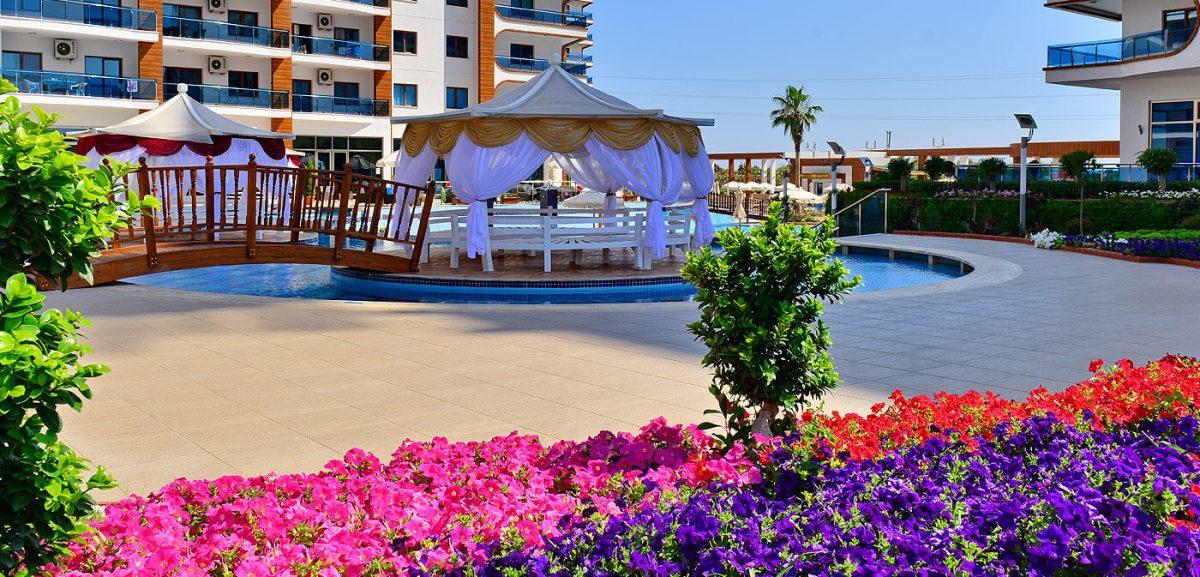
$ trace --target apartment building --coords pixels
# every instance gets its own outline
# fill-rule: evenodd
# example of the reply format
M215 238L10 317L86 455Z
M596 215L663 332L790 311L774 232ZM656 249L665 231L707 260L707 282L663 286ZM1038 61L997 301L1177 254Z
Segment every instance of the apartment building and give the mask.
M65 130L103 126L127 119L175 95L179 83L189 84L189 95L244 124L295 134L294 149L314 155L323 166L340 167L355 154L372 163L393 151L404 125L393 125L390 117L436 113L477 103L526 80L560 59L571 72L586 78L591 67L588 0L0 0L0 74L18 87L20 101L63 115L59 125Z
M1183 165L1200 163L1200 112L1200 43L1195 43L1200 0L1053 0L1046 3L1047 7L1121 23L1122 38L1049 47L1045 74L1047 82L1055 84L1119 90L1121 97L1120 157L1123 164L1134 163L1138 155L1148 147L1173 148Z

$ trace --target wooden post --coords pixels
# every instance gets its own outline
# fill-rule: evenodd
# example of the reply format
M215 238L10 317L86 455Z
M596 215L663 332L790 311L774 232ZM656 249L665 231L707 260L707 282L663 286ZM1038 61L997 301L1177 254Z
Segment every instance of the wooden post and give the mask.
M335 261L342 260L345 241L347 234L346 228L348 215L352 173L348 161L344 166L343 176L339 196L339 208L337 226L335 230L335 237L333 247Z
M216 221L215 192L215 177L212 156L206 156L205 171L205 210L206 226L208 231L206 235L208 243L215 242L216 238L215 230L217 225Z
M374 181L371 197L372 201L370 227L370 234L366 242L366 252L373 253L376 245L376 239L379 235L379 226L382 214L383 206L386 202L388 185L387 181Z
M301 166L298 173L296 186L293 190L292 206L291 215L289 226L293 229L290 240L291 244L298 244L300 235L299 229L306 200L308 197L308 189L310 177L309 169L305 166Z
M159 265L157 251L155 231L155 220L152 207L142 207L142 225L144 233L144 239L148 267L152 269ZM138 188L137 194L140 201L150 193L150 182L146 160L143 156L139 161L139 167L137 172Z
M246 255L248 259L253 259L256 253L257 215L257 166L255 160L255 156L251 153L247 169L246 196L246 209L245 213L246 223Z
M422 255L430 215L435 194L435 183L432 177L427 182L427 186L425 190L425 197L422 207L422 211L417 234L411 254L411 259L409 265L409 270L417 273ZM404 230L404 238L408 238L408 230ZM416 207L416 203L414 202L414 211ZM407 196L407 188L405 192Z

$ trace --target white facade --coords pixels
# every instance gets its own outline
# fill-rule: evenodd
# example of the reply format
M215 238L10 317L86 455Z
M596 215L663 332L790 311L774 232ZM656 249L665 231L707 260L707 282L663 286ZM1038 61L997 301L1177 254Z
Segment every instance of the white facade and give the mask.
M0 8L0 49L5 53L4 76L17 83L21 102L61 114L60 127L74 129L109 125L154 107L175 86L165 75L185 76L203 87L188 91L193 97L203 90L206 105L245 124L296 134L295 149L322 154L322 163L334 167L356 152L371 160L391 153L405 126L391 123L392 117L433 114L447 110L447 88L465 88L467 106L534 76L536 72L501 66L501 61L513 54L513 45L534 47L523 67L538 68L558 59L579 60L590 43L590 16L581 14L591 1L535 0L532 4L515 0L458 0L225 0L222 8L218 0L121 0L121 8L102 6L98 0L71 0L79 10L69 15L47 8ZM395 50L394 31L415 33L417 51ZM447 37L466 38L466 57L448 56ZM75 52L68 58L54 57L58 40L73 40ZM395 96L399 85L416 86L415 106ZM209 65L213 58L224 58L220 71ZM247 18L257 25L238 27Z
M1074 3L1050 2L1048 6L1121 22L1123 40L1050 47L1048 51L1047 83L1119 90L1121 94L1121 163L1133 164L1140 153L1150 146L1175 148L1182 164L1199 163L1195 125L1185 130L1182 125L1200 121L1200 43L1196 41L1196 17L1200 0L1083 0ZM1193 102L1188 119L1168 115L1166 108Z

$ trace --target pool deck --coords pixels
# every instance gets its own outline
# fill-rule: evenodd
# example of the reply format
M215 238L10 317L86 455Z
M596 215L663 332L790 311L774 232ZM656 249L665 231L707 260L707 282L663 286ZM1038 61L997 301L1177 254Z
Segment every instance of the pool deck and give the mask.
M95 325L85 332L98 360L111 366L112 373L94 381L95 396L80 414L66 413L64 438L86 456L107 467L122 484L103 498L150 491L175 478L315 470L355 446L386 455L406 438L484 439L514 431L539 434L546 440L585 437L601 429L633 430L658 415L676 422L700 422L713 403L707 391L710 375L700 364L703 349L684 328L698 314L693 303L574 305L454 305L286 300L184 292L125 284L50 295L49 305L81 310ZM945 283L856 294L826 312L843 385L826 399L827 410L865 410L898 388L910 394L987 389L1017 397L1042 384L1056 389L1087 377L1087 364L1094 358L1148 360L1170 353L1200 355L1200 270L1168 265L1133 263L1007 243L974 240L875 235L846 242L943 254L971 262L977 272Z

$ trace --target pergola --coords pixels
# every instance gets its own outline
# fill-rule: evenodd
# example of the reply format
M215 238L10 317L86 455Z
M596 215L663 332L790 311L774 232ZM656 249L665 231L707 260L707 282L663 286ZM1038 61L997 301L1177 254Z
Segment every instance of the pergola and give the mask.
M583 83L558 66L554 66L512 91L475 106L436 115L393 119L393 123L406 124L394 179L406 183L426 181L439 157L444 157L448 177L454 184L456 197L469 202L467 251L470 259L485 248L489 232L486 201L497 197L520 183L551 157L580 185L606 193L615 204L614 192L625 187L649 201L646 218L647 230L642 243L657 258L664 256L667 239L662 207L690 198L696 220L696 245L708 244L714 235L706 197L713 186L713 168L706 153L699 127L714 125L712 120L671 117L661 110L641 109ZM412 199L397 199L402 205L393 211L392 227L406 227Z

